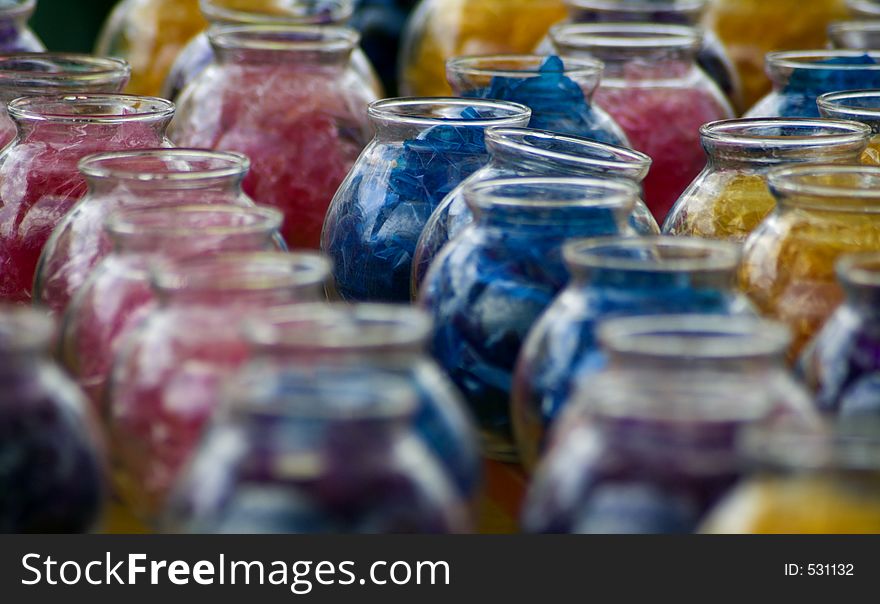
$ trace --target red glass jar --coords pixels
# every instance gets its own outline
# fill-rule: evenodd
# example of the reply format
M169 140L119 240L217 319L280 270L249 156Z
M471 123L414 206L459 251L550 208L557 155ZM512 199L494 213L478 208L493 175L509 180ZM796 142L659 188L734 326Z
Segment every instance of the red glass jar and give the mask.
M248 253L224 254L169 264L155 269L152 282L159 304L142 325L121 344L108 389L110 438L117 490L137 516L151 524L157 520L170 489L197 443L205 425L218 407L224 378L239 368L248 358L249 347L243 336L242 322L276 306L325 300L324 286L330 275L330 261L317 254Z
M242 190L241 183L249 168L249 160L241 154L190 149L155 149L117 152L87 156L78 165L88 184L88 192L56 227L45 246L38 265L34 286L34 299L57 313L61 313L77 290L83 285L91 271L111 249L111 244L103 229L103 218L120 208L191 204L227 204L248 207L255 204Z
M268 208L246 208L224 205L187 205L155 208L137 208L118 211L111 215L106 224L107 232L113 243L113 251L97 266L88 280L72 299L64 315L60 335L60 354L64 364L105 418L106 402L103 397L104 388L120 342L128 330L139 324L155 306L155 297L151 288L149 272L155 262L165 259L179 259L228 252L269 251L273 249L282 218L278 211Z
M28 97L17 99L8 105L9 114L19 130L16 139L0 152L0 267L0 301L23 302L30 300L36 266L42 249L54 228L72 207L86 192L86 180L77 170L78 162L85 156L96 152L168 146L164 133L174 113L174 104L163 99L120 95L99 94L74 96Z
M220 26L208 32L215 56L212 64L187 86L178 99L179 110L170 135L177 145L237 151L248 154L253 165L243 188L259 203L281 209L285 216L284 237L292 247L318 249L324 217L333 196L371 136L366 109L375 96L350 68L351 56L359 38L356 32L347 28L270 25Z

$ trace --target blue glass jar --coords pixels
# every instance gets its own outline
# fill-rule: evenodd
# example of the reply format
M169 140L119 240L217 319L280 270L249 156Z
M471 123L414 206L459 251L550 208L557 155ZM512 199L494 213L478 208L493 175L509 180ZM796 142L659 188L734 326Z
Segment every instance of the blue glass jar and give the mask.
M498 459L515 459L509 415L509 401L514 367L521 345L532 326L569 279L562 257L562 248L565 240L583 237L621 235L628 232L626 221L638 193L638 186L628 181L551 177L515 177L472 183L463 193L477 219L442 250L424 280L419 303L430 311L435 321L432 349L434 356L463 393L481 426L484 453Z
M773 90L746 113L745 117L820 117L816 99L822 94L839 91L880 88L880 54L872 51L842 50L793 51L768 53L766 61L768 74L773 83Z
M273 309L252 321L249 337L258 353L255 368L268 374L282 376L291 383L295 377L310 381L336 382L348 375L364 374L379 381L384 377L404 381L418 396L414 419L416 430L452 478L462 495L470 499L475 498L480 478L480 458L475 424L459 393L427 353L428 338L431 332L431 321L423 311L410 306L384 305L349 305L341 304L300 304Z
M414 393L407 385L385 375L347 374L344 379L311 381L256 364L232 379L225 411L215 420L171 498L163 525L168 532L271 534L437 534L469 532L471 526L468 508L443 470L411 428L415 404Z
M523 529L535 533L694 533L709 510L741 477L738 442L747 429L784 418L807 424L818 421L807 394L789 373L784 356L791 335L781 325L752 318L727 318L709 315L689 316L664 316L612 319L601 326L599 337L610 360L607 369L583 382L574 401L554 427L548 450L532 481L523 515Z
M528 106L532 111L529 127L584 137L601 142L629 147L629 142L623 131L606 112L592 103L592 97L599 85L603 69L602 63L596 59L534 55L495 55L452 58L447 63L447 78L456 96L510 101Z
M353 301L410 302L412 261L418 239L429 217L446 195L489 160L484 139L486 129L493 126L526 126L531 111L525 106L507 102L453 98L426 98L422 99L388 99L375 102L370 106L369 115L377 134L360 156L337 192L327 213L320 246L334 261L337 292L342 299Z
M880 417L880 254L860 254L844 257L838 262L837 273L846 295L844 303L838 308L805 351L801 359L801 370L807 382L816 393L817 403L822 411L833 414L850 415L868 414Z
M477 171L448 195L430 217L416 247L413 275L413 290L415 294L431 263L443 246L473 221L473 216L461 192L470 183L510 176L558 176L615 178L641 183L649 169L652 160L645 154L629 149L547 131L519 128L492 128L486 131L485 142L490 158L489 163ZM638 198L629 222L637 234L659 234L659 228L650 211L642 200Z
M27 23L36 9L36 0L5 0L0 3L0 53L37 52L44 52L46 48L29 27Z
M547 431L573 395L576 384L601 368L604 362L596 332L600 322L611 317L662 314L704 313L730 315L749 312L747 298L736 290L736 274L740 250L735 244L698 239L650 237L625 240L615 239L576 241L567 244L564 254L572 280L529 333L518 362L511 402L511 416L520 458L529 469L533 468L544 448Z

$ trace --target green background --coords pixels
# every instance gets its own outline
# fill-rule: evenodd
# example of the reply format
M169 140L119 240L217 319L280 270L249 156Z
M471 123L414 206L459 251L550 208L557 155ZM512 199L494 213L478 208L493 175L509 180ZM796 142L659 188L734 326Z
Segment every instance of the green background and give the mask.
M29 23L50 50L58 51L91 52L101 25L112 8L116 4L116 0L38 0L36 13Z

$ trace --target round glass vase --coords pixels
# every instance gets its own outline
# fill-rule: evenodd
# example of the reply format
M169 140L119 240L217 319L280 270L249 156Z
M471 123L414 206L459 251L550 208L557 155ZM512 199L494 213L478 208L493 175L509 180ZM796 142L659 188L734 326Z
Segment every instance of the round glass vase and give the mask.
M387 99L373 103L368 111L376 133L337 192L327 214L322 235L322 249L334 260L337 294L346 301L406 303L411 299L412 260L418 240L431 214L451 191L490 160L485 141L486 129L494 126L515 127L526 126L531 111L525 106L509 102L458 98L425 98L421 99Z
M88 183L87 193L58 224L44 247L37 269L34 284L34 300L58 315L62 313L74 295L85 282L94 268L109 252L112 245L103 228L103 219L120 208L197 204L223 204L250 207L254 203L240 188L249 167L249 160L242 154L188 149L158 149L129 151L90 155L79 162L79 170Z
M432 354L462 392L481 427L484 454L497 459L516 460L509 414L509 403L514 369L522 344L534 323L569 279L561 254L566 239L627 234L626 222L639 191L632 182L588 178L522 177L484 181L472 184L463 192L476 220L446 246L434 262L422 285L419 302L434 318Z
M574 401L555 427L548 448L530 488L523 516L524 531L535 533L693 533L707 513L742 476L738 442L748 428L787 417L804 424L818 421L806 394L785 369L784 355L789 337L784 327L754 319L724 319L709 315L701 317L660 315L652 317L613 319L603 324L598 335L609 357L607 369L583 382Z
M603 80L594 98L621 126L634 147L652 158L653 166L644 183L646 201L658 223L662 223L674 203L703 167L705 162L699 139L699 129L704 123L734 117L730 104L715 84L695 61L703 37L697 29L684 26L640 24L600 24L562 24L551 29L551 39L557 51L565 55L592 56L605 64Z
M8 103L20 97L53 95L63 93L79 94L98 93L119 93L127 83L130 71L128 64L121 60L66 53L24 53L0 55L0 148L5 146L16 137L16 126L6 111Z
M281 232L293 248L317 249L324 217L332 197L372 134L365 111L374 96L350 71L351 54L359 39L356 31L345 28L255 25L216 27L209 32L215 60L186 88L178 100L178 112L170 131L171 139L180 146L242 152L251 159L251 167L243 188L258 203L280 209L286 218Z
M34 277L40 254L53 229L86 192L86 181L77 168L79 161L87 155L98 152L170 146L164 134L174 112L174 104L161 99L107 94L89 94L73 96L28 97L17 99L8 105L9 114L17 128L17 137L0 152L0 263L4 268L0 280L0 299L10 302L30 302Z
M418 288L434 259L445 245L473 222L474 216L464 199L463 191L469 184L502 177L523 176L591 177L619 179L641 183L647 174L651 164L651 158L639 152L578 137L527 128L510 128L492 127L485 132L485 143L489 158L488 163L475 172L446 196L428 220L417 243L413 263L413 297L417 297ZM629 222L635 233L644 235L659 234L659 227L644 202L638 198Z
M708 157L706 167L678 200L663 225L663 234L692 236L741 242L745 240L772 211L776 203L766 183L766 172L774 167L805 163L858 164L872 136L870 129L861 124L846 121L803 118L746 118L708 123L700 129L703 147Z
M152 281L157 304L140 326L121 341L107 388L109 438L116 491L133 512L149 526L156 526L168 494L195 448L204 429L220 405L221 393L225 378L246 364L251 349L244 336L244 323L282 305L322 301L325 297L324 288L330 276L330 263L319 254L255 252L222 254L154 265Z
M1 0L0 5L0 53L7 54L25 52L39 53L46 50L45 46L28 25L28 21L32 16L36 8L37 0Z
M777 208L746 240L739 278L740 285L762 314L788 324L795 336L789 355L795 360L805 345L822 327L843 299L843 291L836 279L835 263L843 255L861 252L880 252L880 167L834 165L805 165L777 168L767 173L770 189L777 201Z
M91 275L75 294L64 313L59 335L59 355L64 365L86 393L102 419L107 421L109 401L105 397L105 387L120 346L128 332L137 327L156 305L156 296L151 286L150 271L157 262L230 252L273 251L276 247L279 227L282 219L280 213L271 208L219 205L183 205L121 209L111 214L104 227L114 247L94 269Z
M608 318L660 314L711 314L718 318L752 314L748 301L736 288L736 272L740 256L738 248L732 244L696 239L651 237L626 239L594 239L571 241L564 247L564 257L572 280L541 316L529 333L518 359L514 376L510 413L520 459L529 471L534 469L545 447L548 431L570 402L579 384L603 367L606 360L597 337L598 326Z
M860 161L867 165L880 165L880 90L859 90L828 93L817 98L817 105L822 116L828 118L856 121L866 125L872 130L872 138Z

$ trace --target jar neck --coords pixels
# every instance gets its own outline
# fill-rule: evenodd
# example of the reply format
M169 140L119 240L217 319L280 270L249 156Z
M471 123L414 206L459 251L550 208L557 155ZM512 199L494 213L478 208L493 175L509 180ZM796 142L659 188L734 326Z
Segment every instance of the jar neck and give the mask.
M841 51L822 53L817 51L810 53L769 53L767 60L767 71L775 90L790 94L798 94L812 96L843 90L873 89L880 87L880 66L876 60L864 51Z
M573 283L576 287L587 288L595 287L617 289L628 291L644 290L648 294L653 296L662 295L662 291L677 290L697 290L730 294L735 293L736 283L736 269L697 270L693 271L665 270L661 267L638 269L625 269L598 266L588 267L577 266L569 269L574 275Z
M463 57L451 59L447 65L447 78L456 96L486 98L516 98L525 92L518 92L523 86L532 95L539 94L542 89L547 90L558 99L567 98L589 102L598 87L602 72L602 64L590 59L536 55L496 55L479 57Z
M614 23L625 22L687 25L695 25L699 23L707 7L707 0L642 0L632 1L606 0L566 0L570 22L579 23L604 22Z
M36 7L36 0L14 0L11 2L5 2L9 6L0 7L0 27L23 29L35 11Z
M259 3L225 0L201 0L200 7L205 19L212 25L222 24L231 25L264 24L268 23L294 25L338 25L346 23L352 16L354 8L354 0L287 0L283 2Z
M57 120L50 118L36 120L18 118L13 115L12 119L15 124L18 138L22 140L37 139L43 141L56 141L63 144L70 144L72 148L76 140L86 140L92 149L101 147L94 142L107 141L107 148L159 147L167 143L166 132L171 120L170 116L166 119L123 120L116 123L108 123L102 120L92 121L84 120L74 123L66 119Z
M564 234L563 238L594 235L599 236L617 233L624 233L631 206L613 206L566 204L555 205L539 203L524 203L515 205L497 204L479 208L471 208L475 213L475 222L482 227L502 231L506 234L551 239L560 244L559 238L550 234Z
M209 37L217 62L224 65L281 66L291 70L316 69L337 71L346 68L359 39L356 32L347 28L294 26L255 25L251 26L218 26L209 30Z

